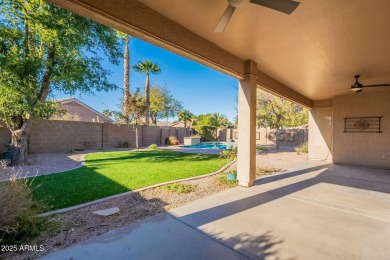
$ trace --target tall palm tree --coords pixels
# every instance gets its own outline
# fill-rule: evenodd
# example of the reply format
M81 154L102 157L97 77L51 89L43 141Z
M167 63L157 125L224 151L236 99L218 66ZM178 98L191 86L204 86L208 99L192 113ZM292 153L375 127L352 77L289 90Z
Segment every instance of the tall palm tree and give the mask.
M145 115L145 121L146 125L149 125L150 113L150 78L149 80L150 74L159 74L161 71L160 67L155 63L149 60L143 60L145 61L140 61L135 65L132 67L136 72L141 73L145 73L146 75L145 90L145 104L146 108Z
M128 106L129 99L130 93L130 59L129 46L130 38L128 35L124 35L122 38L124 42L125 46L124 53L124 69L123 96L123 106L126 107Z
M178 118L179 122L183 122L184 124L185 129L187 126L187 122L191 122L192 118L193 120L194 115L188 110L184 110L180 111L177 115L178 115Z

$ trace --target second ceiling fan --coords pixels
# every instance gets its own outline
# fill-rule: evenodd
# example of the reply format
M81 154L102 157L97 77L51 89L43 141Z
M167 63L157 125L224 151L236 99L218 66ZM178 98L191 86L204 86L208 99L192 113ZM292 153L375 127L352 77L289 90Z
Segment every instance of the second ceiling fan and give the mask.
M361 93L363 90L363 88L374 87L383 87L390 86L390 84L381 84L365 85L361 84L358 80L360 76L361 75L355 75L355 82L352 86L351 84L351 90L355 92L356 93Z
M241 6L245 4L251 3L259 5L278 11L286 14L290 14L297 8L300 3L295 1L287 0L228 0L228 6L217 24L214 31L216 33L224 31L236 8Z

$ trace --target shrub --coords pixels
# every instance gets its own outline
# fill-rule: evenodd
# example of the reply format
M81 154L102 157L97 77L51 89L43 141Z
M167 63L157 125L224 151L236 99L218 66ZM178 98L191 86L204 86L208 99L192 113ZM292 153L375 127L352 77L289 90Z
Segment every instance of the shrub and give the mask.
M237 186L238 184L238 180L231 180L227 179L226 174L225 172L223 175L218 178L218 179L221 183L226 185L231 188Z
M47 226L47 218L40 218L36 217L37 213L42 209L42 205L38 202L32 200L32 193L29 187L27 180L17 180L13 179L11 180L0 184L0 244L8 244L23 243L39 235Z
M297 153L299 155L303 153L308 153L308 143L307 141L295 147L295 150Z
M233 148L231 149L226 149L222 151L221 152L219 156L221 157L219 158L226 159L228 161L232 161L236 159L237 157L237 146L233 146Z
M157 144L152 144L148 146L148 149L151 150L156 150L158 148Z
M273 167L257 167L256 170L256 176L270 175L272 175L274 173L281 172L285 170L279 168Z
M187 184L177 183L172 183L174 184L169 184L162 187L162 189L164 189L166 191L178 193L189 193L194 191L196 187L197 186Z
M165 143L167 145L178 145L179 143L178 139L174 136L169 136L171 137L166 138Z
M260 146L255 148L258 150L261 151L267 151L268 149L266 147Z

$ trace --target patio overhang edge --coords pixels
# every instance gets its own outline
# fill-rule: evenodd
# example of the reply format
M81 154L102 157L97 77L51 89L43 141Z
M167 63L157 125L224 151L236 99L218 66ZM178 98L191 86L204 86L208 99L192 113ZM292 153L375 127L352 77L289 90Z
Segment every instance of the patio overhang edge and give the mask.
M45 0L80 15L101 23L153 44L214 69L238 79L243 79L247 74L247 62L219 47L213 43L157 12L151 8L135 0L118 0L114 1L96 0ZM261 71L257 69L258 84L261 88L310 108L313 106L313 101Z

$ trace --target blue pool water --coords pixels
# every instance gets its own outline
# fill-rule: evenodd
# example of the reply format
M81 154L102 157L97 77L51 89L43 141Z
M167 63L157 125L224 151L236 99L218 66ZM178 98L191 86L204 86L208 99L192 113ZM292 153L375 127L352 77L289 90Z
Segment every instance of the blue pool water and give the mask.
M195 145L187 146L183 146L186 148L195 149L216 149L221 150L226 149L227 145L226 143L220 142L204 142L206 143L202 143ZM232 145L234 145L233 143Z

